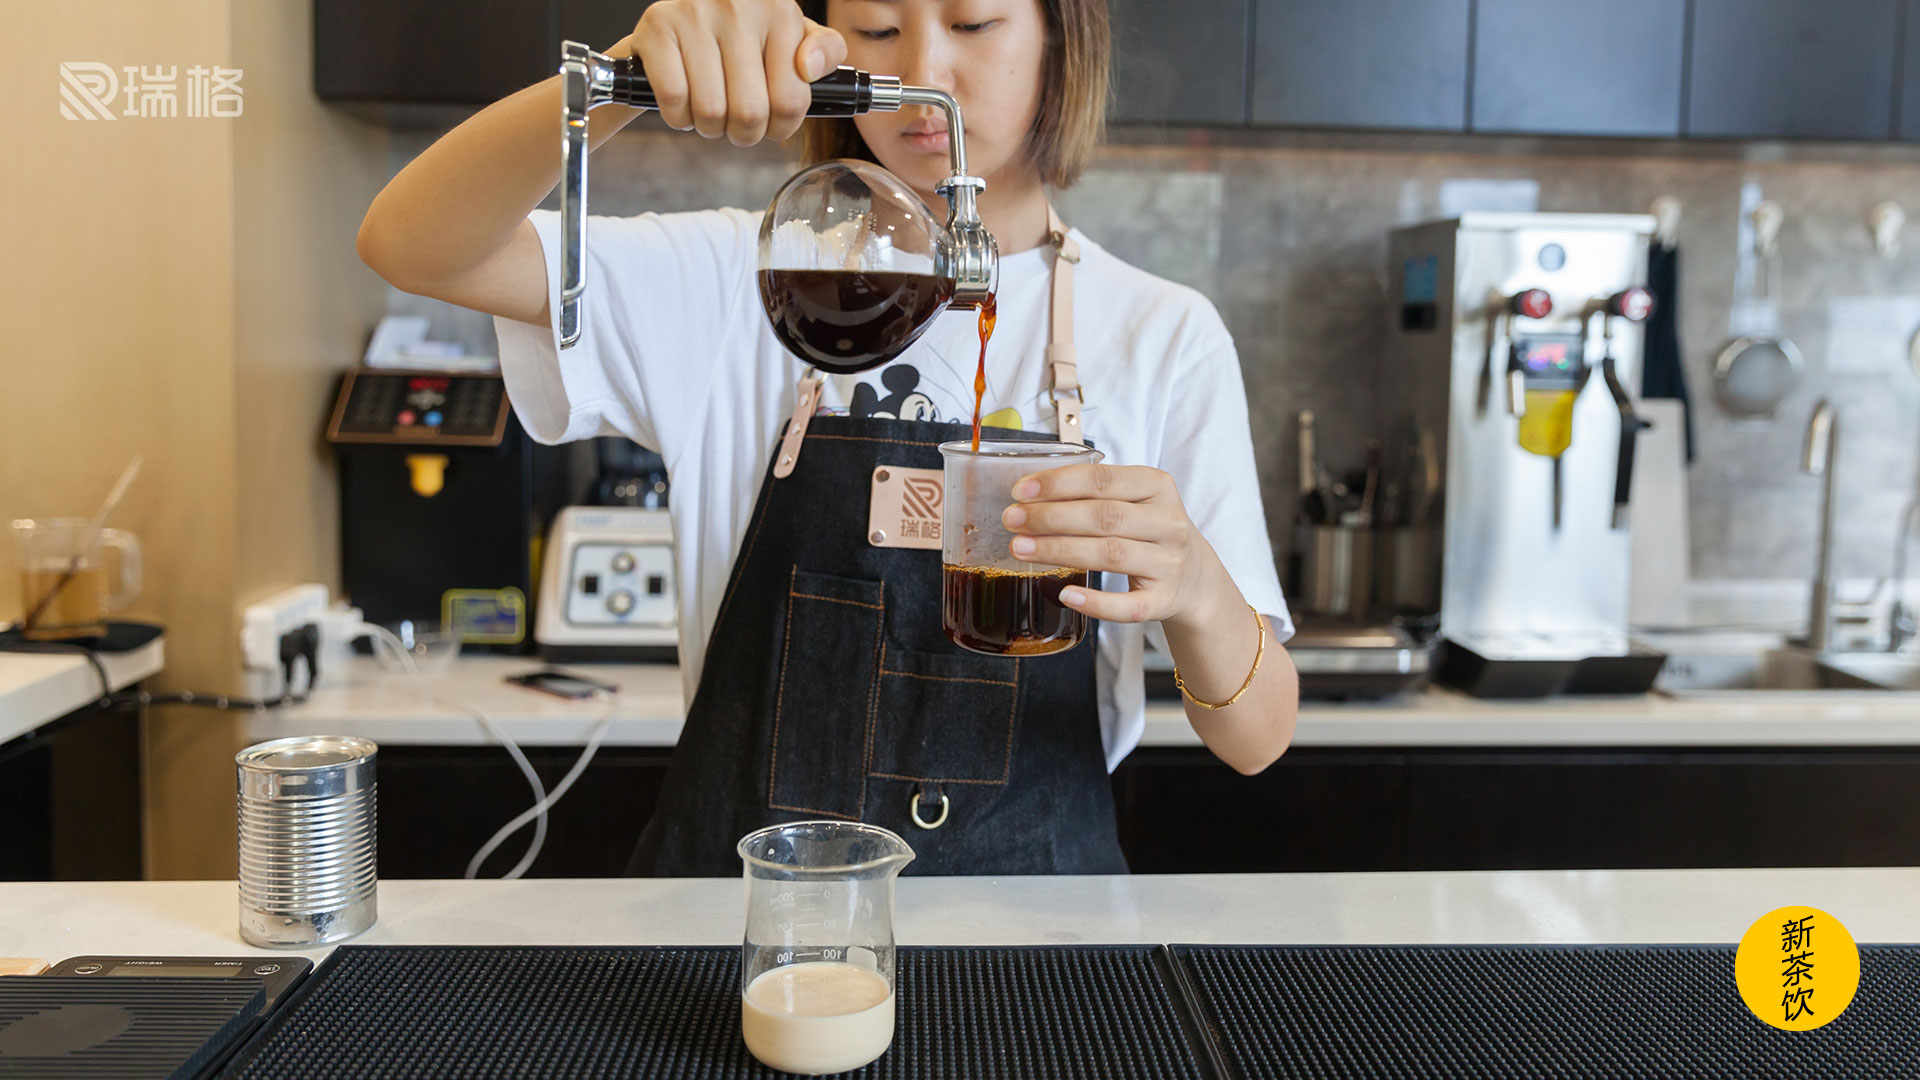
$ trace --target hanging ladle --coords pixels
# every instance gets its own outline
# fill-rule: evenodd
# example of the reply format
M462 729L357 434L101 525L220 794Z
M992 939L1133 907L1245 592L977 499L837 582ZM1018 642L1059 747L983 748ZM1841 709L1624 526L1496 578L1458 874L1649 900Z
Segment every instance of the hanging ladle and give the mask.
M1770 421L1775 410L1797 383L1802 367L1802 355L1792 341L1779 332L1779 266L1777 236L1784 215L1779 205L1770 200L1761 202L1751 214L1754 234L1755 274L1761 283L1753 288L1753 295L1736 297L1733 335L1716 356L1712 372L1712 388L1717 403L1724 412L1739 420Z

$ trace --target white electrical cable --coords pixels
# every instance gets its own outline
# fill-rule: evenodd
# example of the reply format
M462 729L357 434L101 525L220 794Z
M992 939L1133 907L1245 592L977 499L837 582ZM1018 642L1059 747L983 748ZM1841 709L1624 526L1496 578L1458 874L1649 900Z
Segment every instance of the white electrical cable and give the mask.
M607 711L600 719L580 757L550 796L538 774L515 741L484 712L468 703L420 688L429 699L460 710L477 720L506 750L527 781L534 794L534 805L494 834L469 862L464 875L466 879L476 879L481 864L509 837L531 819L534 823L534 833L526 853L501 879L512 880L523 876L540 854L548 831L548 811L571 786L593 757L610 726L618 703L610 694ZM362 621L349 632L349 640L366 633L397 657L410 679L420 679L421 673L411 653L390 629Z
M476 878L479 866L514 833L531 821L537 821L536 829L543 825L548 812L567 792L592 760L611 726L617 709L617 702L612 694L603 694L608 706L590 733L588 741L581 755L552 791L527 810L500 828L474 856L467 869L466 878Z

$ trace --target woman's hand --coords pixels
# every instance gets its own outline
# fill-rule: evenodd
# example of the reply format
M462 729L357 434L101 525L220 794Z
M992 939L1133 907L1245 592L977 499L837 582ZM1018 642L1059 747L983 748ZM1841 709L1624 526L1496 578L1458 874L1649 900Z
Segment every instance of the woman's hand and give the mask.
M798 130L810 104L809 83L829 73L846 58L846 43L840 34L804 18L794 0L662 0L646 9L627 43L642 63L664 121L679 130L694 129L707 138L725 136L737 146L748 146L765 139L784 140Z
M1025 476L1012 489L1016 502L1003 513L1003 523L1014 534L1010 551L1019 560L1128 575L1129 592L1113 593L1071 586L1061 591L1061 602L1096 618L1116 622L1170 621L1206 610L1221 582L1233 587L1216 555L1190 519L1171 475L1149 466L1070 465Z

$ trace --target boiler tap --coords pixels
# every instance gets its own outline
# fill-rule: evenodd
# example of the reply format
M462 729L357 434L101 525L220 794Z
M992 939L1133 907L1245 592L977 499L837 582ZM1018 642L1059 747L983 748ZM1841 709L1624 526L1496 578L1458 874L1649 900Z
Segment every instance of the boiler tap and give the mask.
M1617 457L1614 500L1611 523L1615 530L1627 525L1635 450L1639 432L1653 425L1636 412L1630 394L1618 376L1616 362L1611 349L1613 318L1619 318L1631 322L1643 322L1653 311L1653 298L1647 289L1635 286L1611 295L1590 300L1583 310L1583 336L1593 314L1602 315L1603 358L1601 368L1604 380L1619 412L1621 424Z

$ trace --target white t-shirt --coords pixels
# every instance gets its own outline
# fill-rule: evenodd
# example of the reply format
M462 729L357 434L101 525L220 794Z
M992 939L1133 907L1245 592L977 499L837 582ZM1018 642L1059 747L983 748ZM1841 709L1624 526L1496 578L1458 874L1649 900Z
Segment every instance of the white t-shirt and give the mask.
M730 572L805 365L774 338L757 291L758 212L727 210L591 218L581 340L558 351L556 329L496 318L502 370L514 408L531 437L547 444L618 433L661 453L667 463L680 592L680 653L685 691L690 702ZM1188 513L1251 604L1275 619L1283 641L1292 631L1272 556L1256 473L1243 383L1234 344L1212 305L1197 292L1133 268L1075 231L1083 257L1074 269L1074 337L1084 395L1083 430L1111 464L1158 466L1174 477ZM979 337L974 312L947 312L895 361L859 375L825 377L821 413L969 422ZM1056 434L1046 359L1052 250L1045 246L1003 257L984 408L996 425ZM1105 623L1097 636L1099 710L1109 769L1137 745L1144 725L1141 625ZM546 253L550 311L559 313L559 219L551 210L530 214ZM1123 592L1126 578L1109 574L1104 587Z

